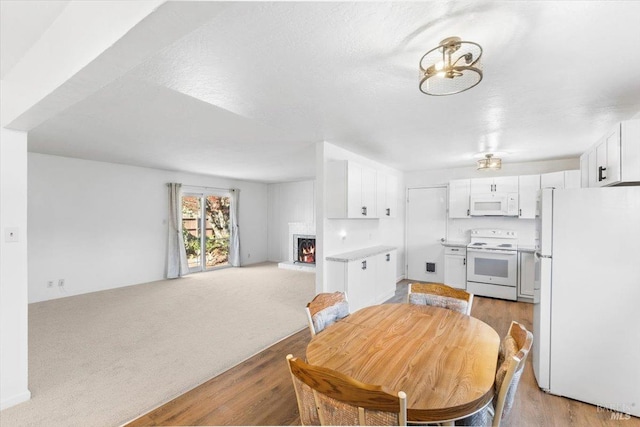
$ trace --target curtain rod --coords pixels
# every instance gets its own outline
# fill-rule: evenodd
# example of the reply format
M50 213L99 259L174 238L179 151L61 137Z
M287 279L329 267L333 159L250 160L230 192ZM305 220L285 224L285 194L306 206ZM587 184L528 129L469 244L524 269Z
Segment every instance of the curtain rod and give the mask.
M239 189L229 188L225 188L213 187L198 185L186 184L182 184L183 188L184 186L189 187L195 187L205 189L209 189L227 191L239 191Z

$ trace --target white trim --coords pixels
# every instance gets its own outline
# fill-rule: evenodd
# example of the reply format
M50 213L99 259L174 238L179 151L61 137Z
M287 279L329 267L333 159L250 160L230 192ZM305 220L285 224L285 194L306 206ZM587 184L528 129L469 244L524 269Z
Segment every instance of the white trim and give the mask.
M0 411L16 405L22 403L31 399L31 393L28 389L23 392L10 397L6 399L2 399L0 402Z

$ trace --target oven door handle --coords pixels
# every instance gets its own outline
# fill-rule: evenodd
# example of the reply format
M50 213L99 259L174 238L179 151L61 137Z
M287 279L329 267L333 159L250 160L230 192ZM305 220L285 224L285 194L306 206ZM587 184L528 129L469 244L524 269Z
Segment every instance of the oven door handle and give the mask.
M508 255L517 255L517 251L510 250L494 249L483 249L467 248L467 252L486 253L496 253Z

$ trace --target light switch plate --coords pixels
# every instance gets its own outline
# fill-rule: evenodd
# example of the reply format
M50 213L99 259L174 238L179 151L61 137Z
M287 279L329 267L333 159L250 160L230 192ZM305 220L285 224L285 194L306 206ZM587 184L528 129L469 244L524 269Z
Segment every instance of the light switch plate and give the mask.
M9 243L12 242L19 242L19 228L15 227L9 227L5 228L5 242Z

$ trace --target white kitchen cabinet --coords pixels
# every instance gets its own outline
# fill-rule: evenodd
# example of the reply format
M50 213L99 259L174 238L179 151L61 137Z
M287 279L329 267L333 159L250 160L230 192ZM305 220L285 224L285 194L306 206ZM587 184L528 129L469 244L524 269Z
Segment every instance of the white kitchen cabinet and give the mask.
M466 264L466 248L462 247L445 247L444 266L444 283L449 286L461 289L466 289L466 273L467 269Z
M374 305L377 290L376 281L376 270L377 264L376 257L374 256L346 263L347 264L346 292L350 303L350 309L352 312L367 306Z
M556 172L541 174L540 179L540 188L551 188L564 189L564 171L560 171Z
M494 192L503 193L518 193L518 176L505 176L507 177L477 178L471 179L471 194L488 193Z
M327 292L333 292L338 291L347 293L350 311L354 312L364 307L382 303L395 295L397 258L397 250L389 247L374 247L348 253L327 257Z
M533 298L534 294L535 264L535 257L534 253L528 252L519 252L519 264L518 287L518 296L525 298Z
M582 188L581 177L581 172L578 168L577 170L572 170L564 171L564 189L571 189Z
M519 218L535 218L537 195L540 188L540 175L526 175L518 177L519 187L518 193L519 195Z
M377 273L376 282L377 286L376 299L378 301L383 302L395 295L396 287L397 250L391 250L377 255L376 263Z
M327 218L358 218L362 219L377 218L376 187L377 171L373 169L351 161L331 161L327 163L326 175L327 189Z
M607 148L608 146L607 141L605 138L596 148L596 187L602 187L608 183L607 174L607 156L608 152Z
M563 171L548 173L540 175L540 188L549 188L564 189L581 188L581 170L571 170L569 171Z
M398 185L398 180L396 176L378 170L377 175L377 213L380 218L395 218L397 213Z
M588 160L588 168L583 168L581 162L582 182L587 181L590 187L598 187L614 185L622 183L640 183L640 119L620 122L614 127L586 153Z
M589 171L588 178L589 187L597 187L597 179L596 174L597 166L596 151L594 147L588 154L588 167Z
M583 189L589 187L589 153L587 152L580 156L580 185Z
M461 179L459 180L453 180L449 182L449 201L448 199L449 206L449 210L448 214L449 218L470 218L470 191L471 179Z

